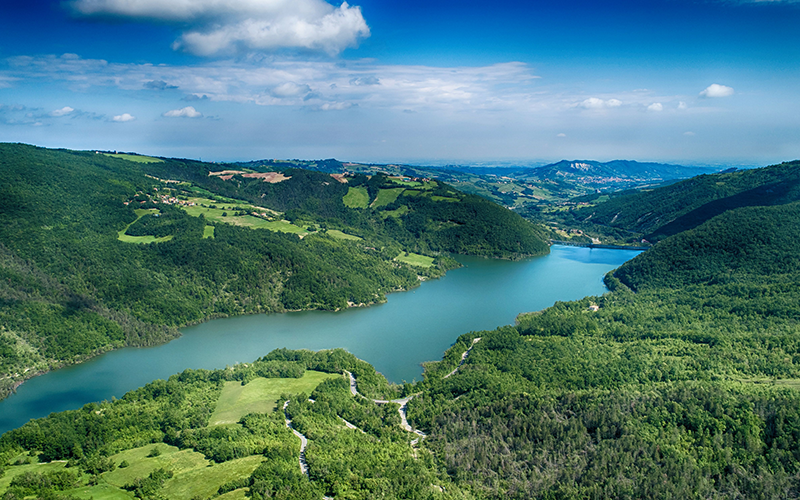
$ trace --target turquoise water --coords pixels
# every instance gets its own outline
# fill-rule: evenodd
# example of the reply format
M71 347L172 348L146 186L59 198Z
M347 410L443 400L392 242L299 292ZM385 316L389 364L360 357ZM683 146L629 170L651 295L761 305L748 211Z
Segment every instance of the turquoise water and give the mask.
M511 324L519 313L540 310L558 301L567 301L604 293L603 275L640 253L632 251L553 246L549 255L515 262L468 257L458 257L465 267L448 272L443 278L426 282L412 291L391 294L385 304L336 312L315 311L218 319L183 329L183 336L167 344L148 348L126 348L106 354L79 365L60 369L27 381L11 396L0 402L0 433L19 426L29 420L60 411L79 408L89 402L118 397L155 379L164 379L187 368L220 368L240 362L249 362L277 348L316 350L341 347L369 362L392 382L410 381L421 378L422 362L441 359L442 354L461 334Z

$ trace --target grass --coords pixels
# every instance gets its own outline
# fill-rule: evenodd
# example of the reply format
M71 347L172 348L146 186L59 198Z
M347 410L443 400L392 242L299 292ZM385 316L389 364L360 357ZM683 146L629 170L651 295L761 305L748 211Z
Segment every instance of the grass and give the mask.
M204 239L210 238L212 239L215 237L214 234L215 229L214 226L207 225L204 227L203 238Z
M397 184L402 186L411 187L419 187L423 186L423 183L416 181L408 181L400 179L395 178L391 178L389 179L392 183Z
M452 202L456 202L460 201L456 198L435 195L430 197L434 201Z
M336 374L330 374L309 370L300 378L257 378L243 387L238 381L226 382L214 412L210 418L210 425L219 425L235 423L239 421L241 417L250 413L266 413L274 411L281 394L286 393L311 393L323 380L341 376Z
M350 187L347 194L343 198L344 205L350 208L367 208L369 204L369 196L366 188L362 187Z
M135 213L137 217L134 221L129 224L122 230L118 232L118 240L126 243L143 244L157 243L171 240L174 235L170 235L162 237L156 237L151 235L143 236L132 236L126 234L127 229L145 215L153 213L159 213L159 209L135 209Z
M189 200L195 202L196 206L180 206L189 215L197 217L203 215L206 220L217 223L223 223L255 229L266 229L271 231L297 234L303 236L309 233L305 228L293 224L285 220L270 220L250 215L237 216L232 214L243 211L266 213L271 215L279 213L260 207L255 207L249 204L241 203L225 203L209 199L199 198L193 198ZM209 208L210 204L218 208Z
M404 205L396 209L397 210L385 211L381 212L381 215L384 219L390 216L393 217L398 218L405 214L409 212L408 206Z
M406 188L390 188L388 189L380 189L376 197L371 206L376 208L388 205L394 202L398 197Z
M119 488L137 479L146 477L153 471L162 467L172 471L175 476L166 482L161 493L164 498L175 499L207 498L215 494L221 485L233 480L249 476L263 460L263 456L257 455L217 464L205 459L203 455L191 450L182 450L162 443L158 443L122 452L111 457L118 464L124 459L131 465L123 469L118 468L102 475L102 481L95 487L85 488L87 493L96 499L100 498L100 493L107 491L109 495L103 498L131 498L131 495ZM162 453L157 457L148 457L152 448L156 448ZM86 498L90 496L79 495L76 489L70 493ZM113 497L114 489L118 493Z
M358 241L363 239L359 237L354 235L348 234L338 230L332 229L327 230L327 234L333 237L338 239Z
M0 479L0 492L4 492L8 487L13 479L15 477L26 472L32 472L41 473L63 469L67 463L64 462L50 462L52 463L41 464L37 463L14 466L7 466L4 473Z
M402 252L394 259L414 266L423 267L429 267L433 266L434 258L409 252Z
M126 160L138 163L157 163L164 162L164 160L152 157L139 155L117 154L103 153L104 155L112 157Z

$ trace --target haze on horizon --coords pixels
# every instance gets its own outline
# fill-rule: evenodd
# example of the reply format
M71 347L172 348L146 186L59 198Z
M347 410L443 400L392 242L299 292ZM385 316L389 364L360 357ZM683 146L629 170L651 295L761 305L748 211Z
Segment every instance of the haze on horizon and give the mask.
M108 149L212 160L244 160L266 158L336 158L353 161L426 163L587 159L762 165L800 158L800 46L790 37L800 23L800 2L793 0L691 0L524 2L433 1L328 3L324 0L30 0L5 6L0 21L0 141L79 149Z

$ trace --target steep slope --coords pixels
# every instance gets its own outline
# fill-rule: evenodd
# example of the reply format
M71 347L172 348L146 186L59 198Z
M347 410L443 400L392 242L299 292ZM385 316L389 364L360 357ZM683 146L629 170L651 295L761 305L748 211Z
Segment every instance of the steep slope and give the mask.
M682 231L696 227L707 220L728 210L740 207L784 204L800 200L800 162L796 161L763 168L722 174L703 175L665 187L645 192L640 192L613 198L596 206L578 210L575 216L595 223L642 233L649 240L654 242Z
M741 280L760 280L769 276L800 276L800 253L796 249L800 240L800 202L786 205L767 207L748 207L731 210L711 219L697 227L667 238L642 255L622 266L613 275L632 289L671 287L677 288L689 285L712 283L729 283Z

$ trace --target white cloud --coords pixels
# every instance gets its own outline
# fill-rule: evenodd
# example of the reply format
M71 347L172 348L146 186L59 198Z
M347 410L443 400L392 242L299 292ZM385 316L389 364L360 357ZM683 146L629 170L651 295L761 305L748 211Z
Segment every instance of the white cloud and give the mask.
M171 110L166 112L161 116L168 117L198 118L204 116L199 112L192 106L188 106L180 109Z
M656 102L649 105L647 108L648 111L659 112L663 110L663 105L660 103Z
M173 23L186 31L173 43L173 48L187 51L197 55L208 56L246 51L271 51L284 48L295 48L324 51L330 54L336 54L349 47L355 46L359 40L371 34L358 6L351 6L345 1L338 8L322 0L184 0L176 1L154 0L75 0L69 3L76 14L89 17L113 17L137 20Z
M698 94L702 97L713 98L722 97L726 97L734 94L734 89L730 87L724 85L716 84L716 83L711 85Z
M65 107L55 110L50 113L51 116L56 117L60 117L68 115L74 111L75 111L72 107L66 106Z
M680 101L677 106L677 109L680 110L684 110L688 109L688 106L686 102Z
M594 109L615 108L619 107L623 104L620 100L612 98L606 100L594 97L583 100L577 105L586 109Z
M560 133L556 135L558 136L557 137L561 138L566 137L566 134L564 133Z
M128 113L124 113L120 115L116 115L111 119L115 122L127 122L135 120L135 117Z
M317 108L324 111L336 110L340 110L347 109L353 106L353 103L342 102L335 102L331 103L325 103Z
M305 95L312 91L308 85L300 85L293 82L285 82L273 88L270 93L274 96L279 98L294 97Z
M686 131L688 132L684 132L683 135L689 137L697 135L695 133L691 131Z

